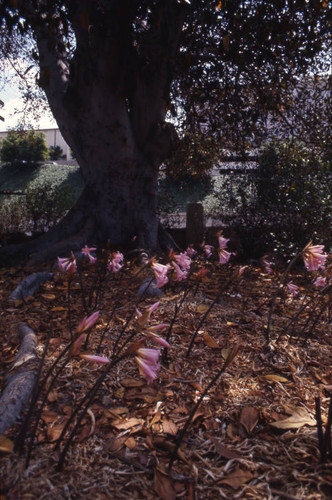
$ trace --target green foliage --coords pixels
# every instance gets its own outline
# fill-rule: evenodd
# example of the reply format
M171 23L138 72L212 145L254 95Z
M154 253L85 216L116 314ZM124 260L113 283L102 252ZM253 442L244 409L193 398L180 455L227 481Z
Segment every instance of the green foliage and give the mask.
M28 166L36 166L38 162L45 161L48 157L49 153L44 134L40 132L31 131L23 131L11 130L2 142L0 152L1 161L4 163L8 163L14 166L19 166L23 165Z
M327 243L331 237L332 211L332 175L331 160L325 152L321 150L308 148L302 144L290 141L276 141L267 144L262 149L259 160L259 167L257 181L257 194L256 211L262 215L270 227L269 232L278 249L285 254L296 247L305 245L310 239Z
M45 165L35 169L33 175L25 176L26 170L4 167L0 168L0 184L5 189L24 190L25 196L9 196L0 198L0 234L6 234L20 232L42 232L47 230L55 224L74 204L82 191L83 183L78 167L62 165ZM5 176L7 182L2 182Z
M59 160L61 159L65 159L65 155L61 147L57 145L58 146L50 146L49 149L49 159L53 161Z
M220 148L218 143L210 133L205 133L201 132L193 133L189 131L185 131L177 146L173 150L172 155L164 163L166 174L173 179L179 180L183 182L191 182L197 180L206 180L209 176L209 172L218 161L220 156Z

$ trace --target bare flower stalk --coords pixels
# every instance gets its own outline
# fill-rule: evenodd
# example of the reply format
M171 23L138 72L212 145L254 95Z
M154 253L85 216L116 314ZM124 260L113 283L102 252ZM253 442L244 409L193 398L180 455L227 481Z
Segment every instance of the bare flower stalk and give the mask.
M180 446L186 432L195 414L203 400L213 386L218 380L232 362L236 356L240 348L240 345L235 345L230 352L227 357L222 367L213 378L203 392L201 396L191 411L188 418L177 439L175 447L172 452L168 467L168 471L170 472L177 455Z
M318 444L320 455L320 462L323 464L327 462L327 458L332 459L332 438L331 434L332 422L332 396L330 396L330 400L328 413L328 417L326 427L324 433L321 414L321 405L320 398L317 396L315 399L315 414L317 425L318 440Z
M266 346L268 347L270 344L270 332L272 324L272 318L276 302L280 288L283 286L286 276L287 276L291 269L302 254L302 251L295 255L295 256L290 262L281 277L279 281L275 292L272 298L271 304L270 306L265 335L266 339Z

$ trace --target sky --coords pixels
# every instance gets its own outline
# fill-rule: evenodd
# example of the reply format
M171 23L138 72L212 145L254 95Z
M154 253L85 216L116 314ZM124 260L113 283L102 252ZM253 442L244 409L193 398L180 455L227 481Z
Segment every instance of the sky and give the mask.
M23 108L23 102L20 97L20 93L17 85L13 79L11 82L7 84L2 88L1 81L0 82L0 100L4 102L4 107L0 109L0 116L6 119L4 121L0 120L0 132L13 128L19 124L20 115L14 113L15 109L22 110ZM38 122L30 117L30 124L36 129L54 128L58 126L49 111L49 115L46 114L41 117Z

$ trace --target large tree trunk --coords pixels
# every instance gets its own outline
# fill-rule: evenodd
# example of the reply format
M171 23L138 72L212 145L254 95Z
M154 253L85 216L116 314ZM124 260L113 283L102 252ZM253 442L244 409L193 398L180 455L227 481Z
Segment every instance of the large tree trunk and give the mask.
M31 20L35 34L39 53L40 73L39 84L44 90L63 137L72 149L79 163L85 184L85 188L78 202L57 227L35 242L30 243L23 248L27 253L44 251L43 258L51 258L88 243L109 242L113 245L125 245L134 238L137 246L155 252L158 248L158 195L157 182L159 165L169 154L175 138L174 128L165 121L171 80L173 55L177 50L184 17L184 7L175 0L157 3L151 12L149 29L142 30L135 47L133 27L135 17L139 11L139 4L128 0L115 0L100 7L98 2L73 2L68 14L75 37L75 49L73 57L68 57L63 34L58 24L52 22L52 15L43 25L35 14L33 3L27 0L21 7L21 14ZM9 253L21 252L23 247L10 248ZM8 252L5 248L0 254Z

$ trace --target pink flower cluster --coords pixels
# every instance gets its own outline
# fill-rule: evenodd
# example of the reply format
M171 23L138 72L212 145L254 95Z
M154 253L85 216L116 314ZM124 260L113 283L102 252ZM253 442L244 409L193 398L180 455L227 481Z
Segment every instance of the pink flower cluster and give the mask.
M154 258L150 261L150 265L153 271L155 278L157 287L160 288L165 285L168 281L167 273L171 267L169 264L165 265L158 263Z
M317 287L325 287L327 283L327 281L326 277L325 277L319 276L321 277L316 278L314 282L312 283Z
M76 259L72 251L70 258L63 258L57 257L59 269L69 275L73 275L77 270L77 266ZM112 253L110 258L107 264L107 269L114 273L118 272L123 266L123 262L124 258L123 254L118 251ZM86 244L81 250L82 255L89 259L90 264L94 264L98 259L90 253L97 249L94 247L88 247Z
M268 275L272 273L272 266L271 262L267 261L268 257L266 254L262 259L262 262L266 272Z
M88 257L90 264L94 264L96 262L97 258L92 256L91 253L92 252L96 250L96 248L94 247L88 247L86 244L81 250L82 255Z
M160 363L158 362L160 354L160 350L149 348L139 348L136 352L137 356L135 356L135 360L138 365L139 371L141 375L146 379L148 384L152 383L155 378L157 377L157 373L160 368Z
M232 253L226 250L227 244L229 241L229 239L223 237L222 235L222 231L221 230L218 234L217 232L218 239L218 243L219 247L218 250L219 262L221 265L226 264L229 260L232 254Z
M287 285L287 287L289 291L291 294L291 295L295 296L299 293L299 289L298 286L291 282L290 281Z
M135 360L138 365L140 374L146 379L148 384L149 384L156 378L160 365L158 361L160 354L160 349L142 348L142 345L146 339L141 339L132 346L129 351L136 353ZM147 308L142 314L139 310L136 310L137 316L137 322L141 331L146 337L150 338L163 347L169 348L170 344L163 338L159 336L156 332L164 329L168 327L168 324L160 324L152 326L148 326L148 325L152 312L155 311L159 304L159 301Z
M324 247L323 245L312 245L312 242L309 242L307 246L303 249L302 255L306 269L309 271L316 271L319 269L324 269L326 261L328 257L328 254L323 253Z
M107 269L112 272L115 273L119 271L120 271L123 266L123 262L124 258L123 254L118 251L112 253L107 265Z
M188 277L188 273L191 265L191 260L189 256L188 256L186 252L178 254L172 250L171 249L169 256L172 265L176 273L175 281L181 281L187 278Z
M75 256L74 256L73 252L71 252L71 256L68 258L63 258L57 257L59 269L63 272L66 272L69 276L74 274L75 273L77 269L77 265Z
M193 245L189 245L187 248L185 253L189 256L188 257L192 258L193 257L197 254L197 252L193 247Z

